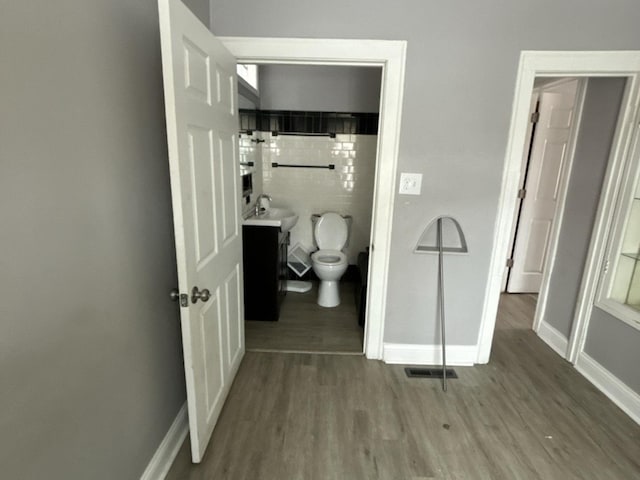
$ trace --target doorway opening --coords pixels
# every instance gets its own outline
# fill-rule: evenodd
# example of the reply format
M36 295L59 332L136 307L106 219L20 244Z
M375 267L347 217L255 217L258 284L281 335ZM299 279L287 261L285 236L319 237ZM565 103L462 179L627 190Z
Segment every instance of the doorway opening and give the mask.
M532 329L540 335L540 323L533 322L538 305L546 303L547 290L543 294L543 302L538 302L541 287L546 274L552 271L548 260L553 260L558 250L558 244L581 121L588 79L572 77L536 77L531 92L527 129L525 137L516 205L503 280L503 293L498 311L498 329Z
M392 219L399 139L400 120L404 80L404 70L406 50L406 41L351 40L275 39L230 37L221 37L221 41L239 63L254 63L260 65L282 64L287 65L316 65L381 68L382 73L376 161L372 224L367 280L366 317L363 346L365 357L372 359L381 359L382 350Z
M566 78L545 83L535 82L531 100L538 113L532 113L532 136L528 154L525 148L523 173L526 193L516 200L521 203L514 241L515 251L499 312L515 302L514 296L521 296L521 309L535 314L528 316L528 324L552 349L564 358L566 354L572 319L592 230L616 132L619 128L620 108L627 81L625 77L589 77L580 79Z
M245 222L243 227L244 257L245 342L247 351L263 351L362 354L371 240L382 68L367 66L266 64L249 66L242 64L239 69L258 72L252 85L238 78L238 97L240 124L239 154L241 176L250 178L251 190L243 193L242 209ZM340 295L320 298L319 290L326 275L313 260L312 253L329 247L319 244L316 232L321 216L334 213L346 234L345 241L331 247L344 255L332 268L344 271L333 287ZM274 236L271 249L266 248L266 228L251 224L253 219L278 209L290 210L297 218L291 228L280 236L277 250ZM332 240L341 228L333 228L328 234Z
M516 202L528 176L522 172L530 158L528 154L529 146L533 147L535 130L529 124L535 105L531 95L550 86L577 81L575 105L577 114L584 108L590 82L594 86L610 80L621 85L621 93L618 98L609 139L600 141L598 148L606 144L606 152L600 152L601 171L592 176L590 188L581 187L580 182L585 181L585 172L592 173L590 166L578 168L577 161L583 162L584 153L575 153L575 142L582 134L587 142L590 136L583 113L576 117L573 149L568 143L564 148L570 153L559 170L566 169L567 174L559 176L546 190L556 192L554 213L551 220L547 220L543 236L525 238L539 255L529 266L537 264L539 286L525 286L524 291L539 291L538 297L530 297L535 314L531 327L555 350L567 359L579 336L574 318L580 314L580 307L588 294L583 286L586 277L597 275L592 246L595 234L605 228L607 211L612 208L612 192L619 180L618 170L627 155L631 143L633 130L629 121L637 111L638 89L638 64L636 55L623 52L523 52L521 56L499 209L495 235L495 247L492 257L478 348L478 363L488 363L501 293L509 290L508 280L512 273L505 270L518 236L517 220L525 206ZM554 328L544 321L549 307L550 291L556 293L562 289L550 282L551 277L561 280L568 275L559 259L572 259L575 269L570 280L566 280L563 288L572 289L573 300L562 300L570 311L566 315L566 328ZM572 222L577 219L581 221L584 234L579 248L569 249L561 242L561 235L571 232ZM591 187L591 205L575 203L581 195L573 195L567 204L567 192L570 188L578 192L587 192ZM597 108L592 106L592 119L598 120Z

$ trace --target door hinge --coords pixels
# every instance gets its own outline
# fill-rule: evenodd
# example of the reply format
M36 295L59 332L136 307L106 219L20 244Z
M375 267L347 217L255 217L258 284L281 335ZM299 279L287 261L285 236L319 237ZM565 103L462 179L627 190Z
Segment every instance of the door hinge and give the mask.
M506 264L507 268L512 268L514 264L514 260L512 258L508 258L510 259L507 259Z
M518 192L517 198L522 199L524 199L526 197L526 193L527 193L526 189L520 189Z
M538 111L531 113L531 123L536 123L538 122L540 117L540 113Z
M181 307L188 307L189 305L189 296L186 294L180 294L180 303Z
M604 274L605 272L606 274L609 268L609 260L605 260L603 267Z

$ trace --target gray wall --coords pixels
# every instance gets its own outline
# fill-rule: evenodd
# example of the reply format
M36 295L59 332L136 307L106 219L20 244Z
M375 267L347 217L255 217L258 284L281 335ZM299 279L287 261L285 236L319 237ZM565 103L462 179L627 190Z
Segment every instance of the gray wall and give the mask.
M238 107L241 109L245 109L254 110L260 107L257 105L249 98L239 93L238 94Z
M2 2L0 20L0 314L0 477L10 479L138 479L185 401L177 306L168 300L168 291L177 284L172 228L156 0L65 0L48 2Z
M261 65L259 72L259 81L261 109L348 112L378 112L380 100L381 69L377 67L349 67L286 65Z
M640 374L638 368L640 364L640 332L598 308L594 307L591 316L584 349L586 353L635 391L640 393ZM593 124L589 132L585 125L584 155L598 154L605 156L602 146L605 139L598 145L593 141L599 136L612 136L614 120L617 110L613 107L620 104L624 82L619 79L590 79L590 86L599 91L600 101L592 102L591 107L595 114L600 114L604 122L608 118L609 127L605 124ZM568 270L581 275L576 278L581 278L590 236L595 214L591 218L584 213L586 206L593 204L595 199L588 199L595 193L589 193L590 187L599 192L588 179L590 175L595 181L602 169L593 164L590 169L575 173L577 182L588 181L582 187L582 193L574 195L573 209L570 215L573 228L572 236L578 247L574 266L564 265ZM574 313L575 300L571 306L568 299L577 298L577 287L574 294L572 289L566 292L564 308L571 307L571 320ZM568 337L571 325L566 319L563 323L558 325ZM556 287L562 292L564 282L559 278ZM588 225L588 232L580 232ZM585 203L577 209L580 201ZM566 245L567 251L571 245Z
M219 35L282 37L389 39L407 40L408 44L399 167L399 171L424 173L423 192L419 197L400 196L396 199L391 246L389 289L387 301L385 342L428 344L437 343L435 325L436 259L429 256L414 256L412 250L426 224L437 215L446 213L458 218L467 236L470 252L468 256L448 257L446 265L448 340L451 344L470 345L477 343L488 272L519 55L521 50L596 50L637 49L640 41L637 19L640 15L640 3L635 0L524 0L516 2L501 0L452 0L447 2L408 0L399 3L379 0L327 1L313 3L290 0L211 0L212 31Z
M551 274L548 301L544 320L553 326L567 338L571 332L572 323L601 191L625 86L625 80L620 78L591 78L588 82L582 119L570 181L554 270ZM640 375L637 370L640 363L640 332L598 308L594 308L590 320L585 347L585 352L634 390L640 394Z
M633 390L640 394L640 331L624 323L611 315L596 307L592 311L585 347L585 352Z
M209 0L181 0L205 25L209 25L210 9Z
M564 216L561 226L555 265L550 277L549 292L544 320L555 328L567 338L569 337L579 291L604 177L617 124L619 111L626 80L621 78L590 78L588 82L583 111L567 193Z
M256 92L254 88L249 85L245 80L238 77L237 87L238 89L238 107L241 109L247 109L254 110L260 108L260 101L259 92Z

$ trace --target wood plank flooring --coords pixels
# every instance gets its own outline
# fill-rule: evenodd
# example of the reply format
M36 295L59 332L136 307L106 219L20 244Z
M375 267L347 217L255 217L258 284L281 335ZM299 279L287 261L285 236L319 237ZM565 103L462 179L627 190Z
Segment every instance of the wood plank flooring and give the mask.
M168 480L252 479L273 480L306 479L415 479L523 479L566 480L570 479L627 480L640 478L640 428L566 362L545 345L530 329L535 299L525 295L507 295L502 298L492 357L488 365L456 369L460 379L450 380L448 393L441 392L439 380L407 379L402 368L355 356L247 352L223 410L202 464L190 464L189 441L185 442L168 475Z
M327 353L362 353L363 329L358 324L354 296L354 284L349 282L340 282L341 303L338 307L326 308L317 305L318 285L315 281L312 290L306 293L288 292L281 309L280 319L276 322L249 321L245 322L245 342L247 350L252 351L322 352Z

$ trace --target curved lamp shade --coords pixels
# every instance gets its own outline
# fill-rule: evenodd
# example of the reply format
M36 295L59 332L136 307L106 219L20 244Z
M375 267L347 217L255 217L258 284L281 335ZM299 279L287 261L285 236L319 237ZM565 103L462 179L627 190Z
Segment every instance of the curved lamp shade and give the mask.
M456 253L463 254L468 253L467 243L463 232L457 220L449 216L440 216L433 219L427 226L420 238L414 250L414 253L439 253L438 236L438 229L440 224L442 230L442 249L443 253Z

